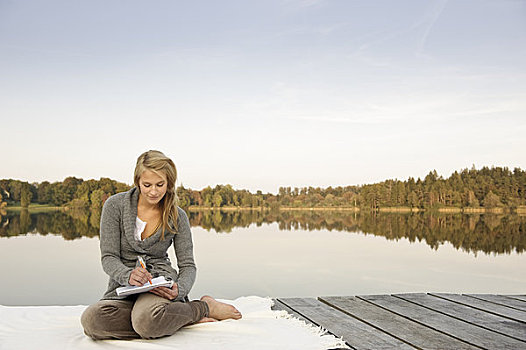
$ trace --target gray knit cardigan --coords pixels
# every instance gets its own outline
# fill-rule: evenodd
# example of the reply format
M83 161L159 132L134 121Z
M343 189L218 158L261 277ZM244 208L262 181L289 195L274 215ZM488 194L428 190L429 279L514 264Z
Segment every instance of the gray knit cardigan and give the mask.
M116 287L128 285L129 277L132 271L138 264L137 256L142 256L150 273L155 277L164 276L177 282L179 294L175 300L183 300L188 294L194 283L196 275L196 268L193 255L193 244L189 221L185 212L178 207L177 233L175 234L165 231L164 240L161 240L161 228L151 236L142 241L137 241L134 236L136 222L139 191L135 187L128 191L116 194L107 199L102 210L100 230L100 238L101 260L103 269L109 276L108 289L101 299L124 299L116 294ZM172 266L167 253L168 248L173 244L177 261L178 271Z

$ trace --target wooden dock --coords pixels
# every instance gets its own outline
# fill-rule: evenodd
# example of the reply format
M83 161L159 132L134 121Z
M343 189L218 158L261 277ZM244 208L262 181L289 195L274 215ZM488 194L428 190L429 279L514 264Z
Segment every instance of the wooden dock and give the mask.
M433 293L412 293L405 294L307 298L280 298L275 300L274 309L286 311L307 322L324 328L329 333L342 338L351 349L526 349L526 295L453 294Z

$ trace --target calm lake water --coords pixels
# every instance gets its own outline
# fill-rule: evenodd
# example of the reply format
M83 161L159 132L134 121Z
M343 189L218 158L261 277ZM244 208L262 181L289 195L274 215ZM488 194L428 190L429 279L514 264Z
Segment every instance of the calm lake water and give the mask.
M526 293L526 218L517 216L398 214L368 215L342 212L336 213L291 212L267 213L258 212L242 213L207 212L190 214L198 276L190 297L197 298L204 294L230 299L245 295L280 297L304 297L415 292L432 292L522 294ZM9 212L0 219L0 253L3 259L1 305L64 305L89 304L99 299L105 290L107 279L100 265L97 216L59 213L36 214ZM170 249L169 256L175 261L174 253Z

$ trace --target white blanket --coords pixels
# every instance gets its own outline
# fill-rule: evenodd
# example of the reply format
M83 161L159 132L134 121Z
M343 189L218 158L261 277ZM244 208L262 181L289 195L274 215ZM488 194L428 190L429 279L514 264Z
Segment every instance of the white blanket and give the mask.
M230 320L192 325L179 330L175 335L153 340L140 340L124 341L116 340L94 341L84 335L79 316L87 306L58 306L12 307L0 306L0 350L18 349L37 349L41 350L72 349L180 349L188 350L227 349L237 350L256 349L303 349L322 349L346 347L342 341L330 335L323 335L323 330L307 325L303 321L290 317L285 311L271 311L271 299L251 296L239 298L233 301L223 300L236 306L244 316L241 320Z

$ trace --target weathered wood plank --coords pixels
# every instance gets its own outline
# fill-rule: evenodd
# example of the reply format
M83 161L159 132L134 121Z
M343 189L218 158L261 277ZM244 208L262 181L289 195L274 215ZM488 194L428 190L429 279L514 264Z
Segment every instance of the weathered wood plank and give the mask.
M326 329L333 334L341 336L348 345L357 350L368 349L394 349L413 350L413 347L380 331L321 302L312 298L280 298L279 301L283 303L300 314Z
M371 296L359 296L358 298L362 299L416 322L422 325L436 330L455 338L484 349L493 349L514 350L522 347L526 347L526 343L492 331L478 327L474 325L429 309L402 299L387 295L375 295Z
M526 342L526 324L477 309L448 300L423 293L410 293L408 294L395 294L394 296L436 311L465 321L486 329Z
M494 304L494 303L478 299L464 295L455 294L439 293L429 293L429 294L446 299L481 310L505 317L514 320L524 323L526 323L526 313L521 311L509 308Z
M507 297L515 299L525 301L526 303L526 295L506 295Z
M292 315L293 316L307 323L316 327L320 325L313 322L309 319L298 313L286 305L281 302L280 300L276 299L274 299L274 304L271 309L274 310L280 310L285 311Z
M274 305L272 309L275 309L276 305L279 309L286 311L290 314L299 319L315 327L320 327L324 329L325 331L324 335L325 334L331 334L339 338L342 338L342 336L331 332L313 320L308 318L301 314L297 312L288 306L278 299L276 299ZM336 349L329 349L332 350L340 350L340 348ZM351 347L351 349L357 350L355 349ZM311 298L309 299L316 300L312 298Z
M526 302L511 298L502 295L484 294L464 294L481 300L489 301L497 304L516 309L522 311L526 312Z
M353 297L322 297L320 300L337 309L342 311L367 323L376 328L380 329L394 337L421 349L476 349L477 347L456 339L447 335L381 308L366 301Z
M310 325L316 327L320 327L320 325L313 322L309 319L304 317L300 314L296 312L292 309L280 301L276 299L274 299L274 304L271 309L276 310L285 311L296 318L301 320ZM337 334L333 334L326 330L324 334L331 334L339 338L341 337L341 336ZM347 347L345 348L332 348L328 350L344 350L348 349Z

